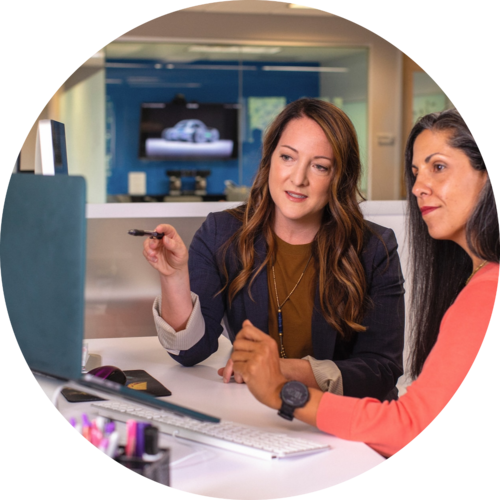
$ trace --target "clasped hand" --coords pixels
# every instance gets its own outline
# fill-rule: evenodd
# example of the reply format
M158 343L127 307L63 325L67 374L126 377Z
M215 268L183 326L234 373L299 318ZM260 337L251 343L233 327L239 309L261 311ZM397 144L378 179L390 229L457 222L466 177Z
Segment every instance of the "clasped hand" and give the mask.
M249 320L245 320L242 327L233 344L233 353L225 368L219 370L219 374L224 376L224 381L228 381L232 370L234 370L235 381L246 383L251 393L262 403L278 410L281 405L280 392L282 387L287 380L280 370L280 361L276 342L268 335L252 325Z

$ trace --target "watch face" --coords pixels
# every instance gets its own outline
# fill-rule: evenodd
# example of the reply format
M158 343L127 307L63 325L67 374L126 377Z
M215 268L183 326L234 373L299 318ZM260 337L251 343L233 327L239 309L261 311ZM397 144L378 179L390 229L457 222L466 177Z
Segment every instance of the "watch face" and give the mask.
M282 389L281 393L281 397L283 402L294 407L301 407L308 401L309 397L309 392L307 388L303 383L296 381L290 381L285 384Z

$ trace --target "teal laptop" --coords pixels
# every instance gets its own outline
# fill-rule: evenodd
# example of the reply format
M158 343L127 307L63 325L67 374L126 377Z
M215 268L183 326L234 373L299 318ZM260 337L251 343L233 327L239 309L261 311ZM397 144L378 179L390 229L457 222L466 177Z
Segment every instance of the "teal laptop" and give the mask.
M0 239L0 261L3 289L10 320L21 350L28 364L33 371L62 378L75 379L81 377L82 344L83 346L86 225L85 211L86 195L86 185L83 177L71 176L48 176L28 174L13 174L8 187L2 220Z

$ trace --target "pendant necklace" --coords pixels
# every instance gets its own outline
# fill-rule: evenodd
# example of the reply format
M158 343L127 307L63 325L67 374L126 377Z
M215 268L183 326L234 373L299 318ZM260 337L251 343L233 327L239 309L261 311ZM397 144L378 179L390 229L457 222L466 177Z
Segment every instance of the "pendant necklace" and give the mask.
M287 357L285 352L283 340L283 330L282 313L282 309L284 305L289 299L299 284L304 275L312 257L312 253L299 279L291 291L281 305L280 305L279 301L275 275L274 264L272 266L273 279L278 309L278 317L277 315L278 323L278 330L280 349L280 357L285 358Z
M481 268L485 266L488 262L489 261L485 260L474 270L467 280L465 284L465 286L467 285L472 278Z

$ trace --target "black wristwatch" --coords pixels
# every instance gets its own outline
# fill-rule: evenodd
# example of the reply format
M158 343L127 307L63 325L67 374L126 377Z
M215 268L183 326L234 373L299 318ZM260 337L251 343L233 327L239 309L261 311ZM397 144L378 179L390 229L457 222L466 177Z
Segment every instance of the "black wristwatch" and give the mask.
M295 409L303 407L309 400L309 391L306 385L298 381L289 381L284 384L280 393L282 404L281 409L278 411L278 415L288 420L292 421L294 417L293 416Z

